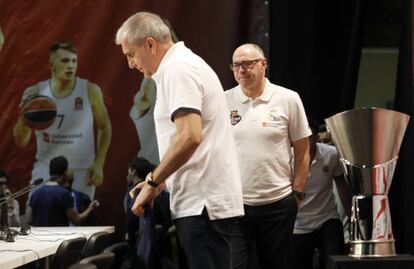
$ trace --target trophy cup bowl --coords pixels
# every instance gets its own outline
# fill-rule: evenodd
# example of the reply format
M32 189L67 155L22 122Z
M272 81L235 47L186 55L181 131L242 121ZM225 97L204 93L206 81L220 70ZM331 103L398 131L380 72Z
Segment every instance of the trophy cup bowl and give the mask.
M398 158L398 154L409 119L409 115L391 110L376 108L363 108L344 111L326 119L327 126L332 135L334 143L337 148L346 177L353 193L350 223L350 256L355 258L374 257L384 257L396 255L392 230L388 199L388 194Z

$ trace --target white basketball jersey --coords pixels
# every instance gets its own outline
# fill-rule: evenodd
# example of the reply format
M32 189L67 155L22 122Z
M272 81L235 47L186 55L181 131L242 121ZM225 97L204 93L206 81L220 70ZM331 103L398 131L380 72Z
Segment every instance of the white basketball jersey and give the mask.
M95 156L93 120L93 115L87 88L88 81L80 78L76 78L74 89L70 95L66 97L55 97L51 90L50 80L43 81L38 83L39 90L39 94L47 96L53 99L57 107L57 116L54 123L47 129L35 132L37 143L37 150L36 159L48 163L53 158L61 155L67 157L70 168L87 168L92 166Z
M155 125L154 120L154 109L156 98L156 90L155 81L144 78L141 84L140 90L136 94L134 98L134 104L130 111L130 117L133 121L135 125L140 143L140 149L137 156L144 158L154 164L159 164L159 158L158 147L156 137ZM137 107L139 107L144 95L144 93L148 93L145 98L149 98L150 105L146 111L143 111L143 115L139 115Z

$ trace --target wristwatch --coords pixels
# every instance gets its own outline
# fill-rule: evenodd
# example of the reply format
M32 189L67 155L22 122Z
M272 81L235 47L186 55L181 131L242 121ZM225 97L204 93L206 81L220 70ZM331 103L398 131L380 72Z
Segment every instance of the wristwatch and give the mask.
M150 186L155 188L158 187L159 183L158 185L154 180L153 182L152 172L148 173L145 179L145 180Z
M301 200L305 199L306 195L305 192L295 191L297 190L292 190L292 192L295 196L297 198L300 200Z

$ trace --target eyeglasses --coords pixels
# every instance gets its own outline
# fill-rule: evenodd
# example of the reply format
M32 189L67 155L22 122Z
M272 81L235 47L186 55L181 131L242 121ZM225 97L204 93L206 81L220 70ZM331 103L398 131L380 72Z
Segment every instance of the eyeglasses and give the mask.
M258 59L252 60L249 60L243 61L239 63L233 63L229 65L230 69L233 71L238 71L240 68L241 67L245 70L253 68L256 63L262 60L262 58Z

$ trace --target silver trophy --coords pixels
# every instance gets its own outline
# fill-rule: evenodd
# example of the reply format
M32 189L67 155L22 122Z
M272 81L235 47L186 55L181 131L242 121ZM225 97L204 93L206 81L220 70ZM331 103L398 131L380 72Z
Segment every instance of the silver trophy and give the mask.
M350 256L355 258L396 256L387 194L390 188L401 144L409 119L408 115L395 111L377 108L363 108L350 110L339 113L325 120L339 153L341 161L344 167L345 175L353 192L351 217L350 222Z

